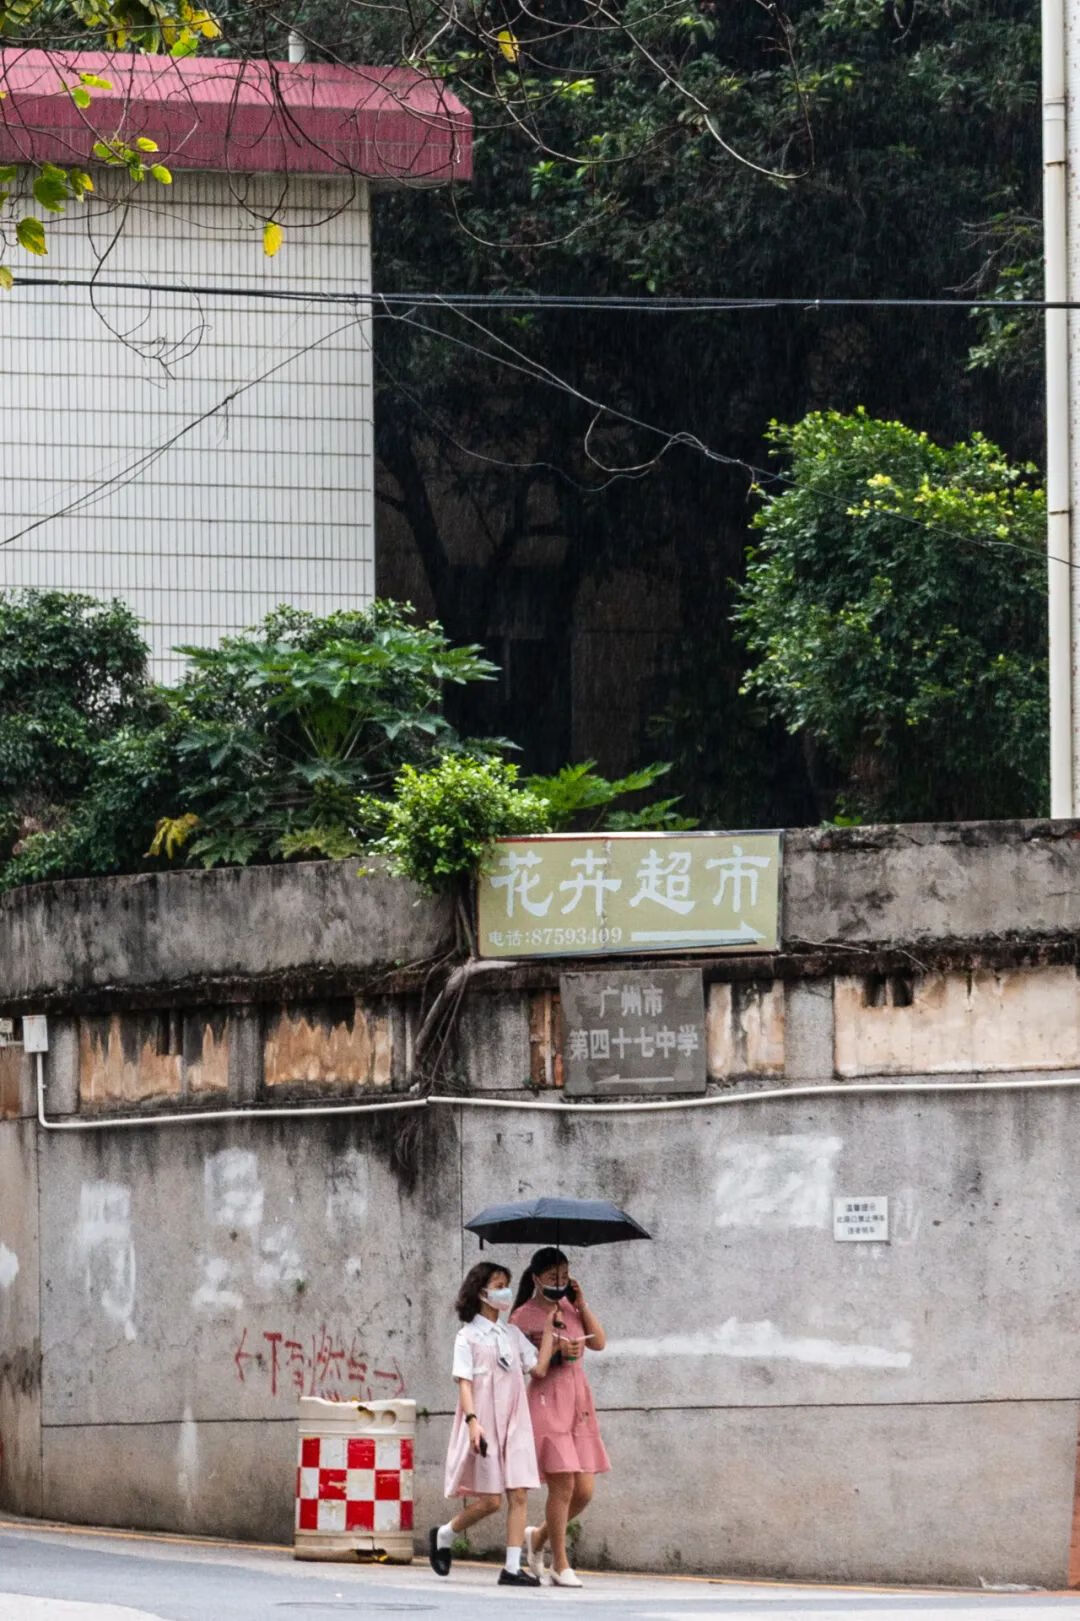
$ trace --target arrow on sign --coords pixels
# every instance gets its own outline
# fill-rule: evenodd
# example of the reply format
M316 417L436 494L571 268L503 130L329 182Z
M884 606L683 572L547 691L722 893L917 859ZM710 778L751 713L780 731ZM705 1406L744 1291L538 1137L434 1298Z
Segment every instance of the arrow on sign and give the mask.
M744 921L737 930L729 931L701 930L631 931L631 941L643 943L696 942L719 945L759 942L766 937L755 929L748 921Z
M625 1078L625 1083L638 1087L674 1087L677 1079L672 1075L643 1077L639 1076L629 1076ZM597 1078L594 1084L595 1089L624 1084L624 1078L617 1074L606 1074Z

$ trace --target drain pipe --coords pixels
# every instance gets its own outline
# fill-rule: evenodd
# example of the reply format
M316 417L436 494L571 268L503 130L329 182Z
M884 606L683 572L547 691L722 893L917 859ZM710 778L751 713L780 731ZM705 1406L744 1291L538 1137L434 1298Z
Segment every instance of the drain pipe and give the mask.
M305 37L294 30L290 30L288 36L288 59L290 63L295 64L304 63L307 59L307 47Z
M1069 347L1067 204L1068 199L1065 0L1042 0L1043 193L1045 299L1058 307L1045 309L1047 540L1049 646L1051 817L1072 818L1076 811L1073 766L1072 577L1070 492L1071 466Z

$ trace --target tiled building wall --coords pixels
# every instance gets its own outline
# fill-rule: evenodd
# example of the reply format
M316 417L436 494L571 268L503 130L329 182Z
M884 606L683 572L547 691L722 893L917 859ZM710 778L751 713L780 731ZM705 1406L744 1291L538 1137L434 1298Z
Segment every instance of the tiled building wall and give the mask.
M149 181L137 187L105 170L91 200L49 221L48 258L20 257L18 274L43 279L7 292L0 315L0 393L5 409L5 451L0 467L0 587L53 587L124 599L147 624L158 675L171 680L183 666L171 649L182 643L206 644L255 622L284 601L322 614L368 602L374 591L371 306L319 303L320 293L370 293L370 213L364 183L179 173L168 189ZM272 260L261 251L262 225L271 215L285 225L285 243ZM45 286L54 277L71 278L78 286Z

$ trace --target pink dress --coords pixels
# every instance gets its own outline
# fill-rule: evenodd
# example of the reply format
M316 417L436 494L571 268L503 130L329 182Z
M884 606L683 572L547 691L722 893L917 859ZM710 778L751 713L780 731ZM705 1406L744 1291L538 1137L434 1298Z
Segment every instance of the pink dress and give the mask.
M599 1430L593 1396L584 1370L584 1350L579 1360L550 1367L545 1378L532 1381L528 1396L539 1469L544 1479L555 1473L602 1473L610 1471L610 1463ZM538 1346L547 1316L543 1307L531 1299L513 1313L512 1322ZM569 1339L584 1337L585 1328L577 1308L564 1299L558 1312L565 1326L560 1335Z
M489 1446L486 1458L472 1451L460 1401L456 1409L446 1462L445 1497L502 1494L510 1488L534 1488L540 1484L524 1374L537 1364L537 1352L529 1340L511 1325L493 1323L480 1314L460 1330L455 1341L453 1378L471 1380L475 1412Z

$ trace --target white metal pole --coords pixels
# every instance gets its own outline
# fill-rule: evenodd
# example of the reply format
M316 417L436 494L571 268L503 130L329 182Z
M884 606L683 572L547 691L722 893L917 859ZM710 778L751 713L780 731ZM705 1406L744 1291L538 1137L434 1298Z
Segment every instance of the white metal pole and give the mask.
M1051 814L1055 817L1073 817L1077 798L1074 780L1071 525L1071 459L1069 341L1069 312L1063 308L1045 311L1046 432L1047 436L1047 538L1049 617L1050 752ZM1065 0L1042 0L1043 168L1045 296L1048 303L1066 304L1068 297L1068 254Z

